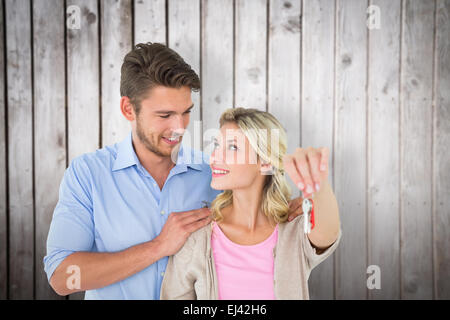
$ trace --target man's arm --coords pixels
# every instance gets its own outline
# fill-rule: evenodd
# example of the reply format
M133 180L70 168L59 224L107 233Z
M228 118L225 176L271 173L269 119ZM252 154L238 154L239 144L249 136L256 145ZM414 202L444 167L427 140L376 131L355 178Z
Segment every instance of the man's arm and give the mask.
M126 278L145 268L165 256L172 255L180 249L186 240L190 233L205 225L209 219L204 219L211 213L206 209L202 209L170 214L160 234L151 241L139 244L119 252L101 253L91 251L95 241L94 230L94 212L91 195L92 183L90 169L82 157L73 160L71 164L65 173L61 184L58 203L55 210L51 224L47 241L47 255L44 259L45 270L49 278L49 283L58 294L65 295L75 292L104 287ZM80 289L72 289L72 284L66 282L76 279L77 274L72 274L73 271L78 272ZM76 265L75 269L69 268Z
M76 252L65 258L55 270L50 280L50 284L57 294L62 295L67 295L75 292L101 288L125 279L147 267L162 258L176 253L183 245L191 233L204 226L211 221L209 217L210 213L208 209L200 209L184 212L179 212L170 214L159 236L151 241L139 244L119 252L111 253L83 252ZM77 266L79 271L80 281L80 287L76 289L69 289L72 287L68 281L73 277L71 272L67 273L71 266Z
M75 252L64 259L56 269L50 279L50 284L57 294L64 296L75 292L101 288L122 280L142 270L155 262L164 256L157 243L153 241L149 241L129 248L120 252L112 253L80 252ZM77 266L79 271L80 281L80 287L76 289L70 289L72 286L68 283L72 277L72 273L68 271L71 266Z

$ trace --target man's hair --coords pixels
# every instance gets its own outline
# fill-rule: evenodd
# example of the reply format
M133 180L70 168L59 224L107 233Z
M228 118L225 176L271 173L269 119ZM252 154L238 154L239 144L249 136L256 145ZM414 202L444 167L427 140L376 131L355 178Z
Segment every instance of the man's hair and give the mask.
M125 57L121 69L121 75L120 92L121 96L127 96L134 107L136 113L140 113L141 101L146 98L149 90L159 85L172 88L179 88L187 85L191 90L196 91L200 90L200 81L198 76L191 66L184 61L182 57L173 50L162 44L149 42L137 44Z

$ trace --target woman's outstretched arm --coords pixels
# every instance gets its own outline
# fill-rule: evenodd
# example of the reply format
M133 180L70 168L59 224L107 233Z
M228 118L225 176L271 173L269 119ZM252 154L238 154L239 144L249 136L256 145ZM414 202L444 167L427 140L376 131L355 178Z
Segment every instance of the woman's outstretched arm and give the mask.
M319 191L314 193L313 200L314 204L315 226L308 235L309 239L314 246L320 249L326 249L335 242L338 237L340 226L340 221L338 205L332 189L328 181L324 181Z
M302 192L304 197L313 198L315 217L315 226L308 235L309 239L314 246L320 249L325 249L335 242L339 234L340 228L340 224L339 211L337 201L333 191L328 181L328 148L314 148L310 147L305 149L299 147L292 155L286 155L283 162L286 172Z

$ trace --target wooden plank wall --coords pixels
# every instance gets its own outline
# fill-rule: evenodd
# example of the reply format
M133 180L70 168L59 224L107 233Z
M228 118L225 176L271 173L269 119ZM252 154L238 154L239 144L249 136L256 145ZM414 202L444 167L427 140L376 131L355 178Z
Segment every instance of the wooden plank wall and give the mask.
M121 140L130 128L119 112L120 63L133 44L150 41L165 43L179 52L201 77L203 92L192 95L195 106L190 125L191 143L198 148L207 147L196 133L217 127L220 113L231 106L254 107L271 112L279 118L288 132L290 152L297 146L328 146L332 155L330 179L338 198L344 235L336 253L312 272L309 283L312 299L450 299L450 291L450 22L450 0L87 0L0 0L0 299L61 299L48 286L42 263L46 248L46 239L63 171L75 156ZM381 289L367 289L367 268L371 265L380 266ZM380 28L368 28L368 20L373 18L369 5L379 9ZM79 17L80 29L68 23ZM82 299L84 294L74 294L69 299Z

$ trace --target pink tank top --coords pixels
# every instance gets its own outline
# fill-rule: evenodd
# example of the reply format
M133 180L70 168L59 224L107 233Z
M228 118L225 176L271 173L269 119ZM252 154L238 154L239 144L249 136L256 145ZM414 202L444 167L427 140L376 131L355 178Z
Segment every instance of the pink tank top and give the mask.
M222 300L274 300L274 264L273 249L277 243L278 233L278 224L275 228L274 232L265 240L255 245L239 245L229 240L217 224L213 221L213 229L211 241L218 283L218 298Z

